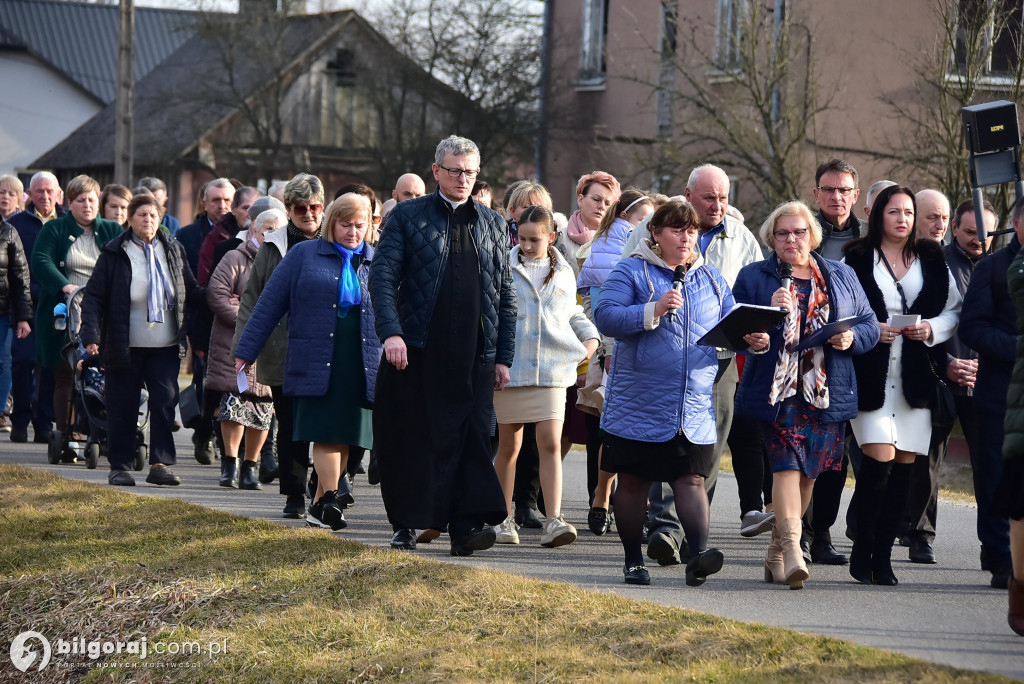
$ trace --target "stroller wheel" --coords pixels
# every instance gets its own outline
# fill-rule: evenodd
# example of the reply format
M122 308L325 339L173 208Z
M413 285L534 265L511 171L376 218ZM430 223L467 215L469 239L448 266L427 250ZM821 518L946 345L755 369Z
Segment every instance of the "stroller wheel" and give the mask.
M144 444L140 444L137 448L134 465L134 469L137 471L141 471L148 459L148 447Z
M51 433L47 448L47 456L49 464L57 464L60 462L63 450L62 445L63 440L60 431L54 429Z
M100 453L100 448L98 443L89 443L86 445L85 456L86 465L88 469L94 469L97 467Z

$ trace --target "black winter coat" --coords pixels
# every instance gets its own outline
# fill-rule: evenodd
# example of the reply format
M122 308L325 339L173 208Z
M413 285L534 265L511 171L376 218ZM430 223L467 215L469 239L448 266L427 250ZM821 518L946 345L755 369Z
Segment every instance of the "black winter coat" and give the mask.
M978 354L978 374L973 396L977 410L1002 414L1006 409L1007 392L1016 356L1017 331L1015 307L1009 293L1007 270L1020 250L1020 243L1015 235L1009 245L978 262L966 292L958 331L961 340Z
M941 345L929 347L923 342L904 338L902 346L902 385L904 396L912 408L927 408L933 395L938 373L945 367L945 348ZM917 298L908 304L908 314L920 314L922 319L935 318L944 310L949 294L949 273L942 249L938 242L926 239L917 241L915 245L922 268L924 285ZM883 406L891 346L887 344L878 344L871 350L854 358L858 392L858 408L862 411L877 410ZM888 313L883 295L874 278L875 251L869 247L847 251L846 262L856 273L879 322L888 321Z
M437 192L397 204L389 214L371 266L369 285L375 317L376 332L383 343L390 336L400 335L408 346L425 348L439 286L447 264L449 240L448 233L457 217L468 217L473 241L479 260L485 360L511 367L514 354L517 308L509 261L507 222L497 212L471 201L454 215L449 204Z
M104 365L109 368L127 368L130 362L129 336L131 303L130 298L132 271L131 262L125 248L136 248L131 245L132 230L128 229L120 236L109 241L101 251L83 297L81 337L82 345L98 344ZM176 303L174 313L177 322L179 354L184 359L186 345L186 332L184 324L186 305L192 307L206 303L206 289L199 287L188 264L182 246L162 230L158 230L155 238L163 244L167 256L169 275L173 284Z
M12 313L14 322L25 321L31 323L33 319L33 310L30 292L30 282L29 267L24 249L17 230L8 222L0 220L0 316L7 316Z

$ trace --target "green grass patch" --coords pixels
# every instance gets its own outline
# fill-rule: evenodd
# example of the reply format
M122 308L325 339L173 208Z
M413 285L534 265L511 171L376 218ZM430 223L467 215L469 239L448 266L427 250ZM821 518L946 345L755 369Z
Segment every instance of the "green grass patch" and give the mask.
M961 682L1008 681L995 675L967 672L829 638L741 623L574 587L429 560L410 554L366 547L320 531L297 529L217 512L184 502L143 497L16 466L0 466L0 622L4 651L17 634L30 628L50 637L173 643L226 644L225 654L104 655L97 658L55 654L48 668L32 675L31 681L254 681L277 682L457 681L764 682ZM5 655L0 661L0 681L20 676Z

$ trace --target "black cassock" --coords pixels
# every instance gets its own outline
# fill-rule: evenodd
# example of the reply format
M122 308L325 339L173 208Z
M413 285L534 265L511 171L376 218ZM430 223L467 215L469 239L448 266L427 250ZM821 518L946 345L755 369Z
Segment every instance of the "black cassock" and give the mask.
M377 379L374 416L374 446L380 474L382 496L391 524L396 528L448 530L458 536L483 524L496 525L506 518L505 500L491 460L490 439L495 361L484 361L479 257L464 212L457 210L448 235L448 256L424 349L408 347L408 366L400 372L383 357Z

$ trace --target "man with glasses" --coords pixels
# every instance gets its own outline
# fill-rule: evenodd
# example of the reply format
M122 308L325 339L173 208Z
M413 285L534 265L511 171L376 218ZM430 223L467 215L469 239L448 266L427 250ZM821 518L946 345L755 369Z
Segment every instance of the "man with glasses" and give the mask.
M408 550L448 529L452 556L466 556L491 547L496 539L492 527L506 518L505 498L491 462L490 434L494 391L502 390L510 378L517 311L511 276L505 220L498 213L471 201L472 187L480 169L480 152L473 141L452 135L439 143L432 168L438 187L432 194L402 202L392 210L373 259L369 285L378 333L385 350L377 378L374 417L374 439L382 496L394 533L391 546Z
M860 192L857 186L858 176L853 166L841 159L831 159L816 168L814 195L820 210L817 217L823 232L822 242L816 250L826 258L839 261L843 258L843 249L846 244L866 231L866 226L854 215L852 210L858 199Z

